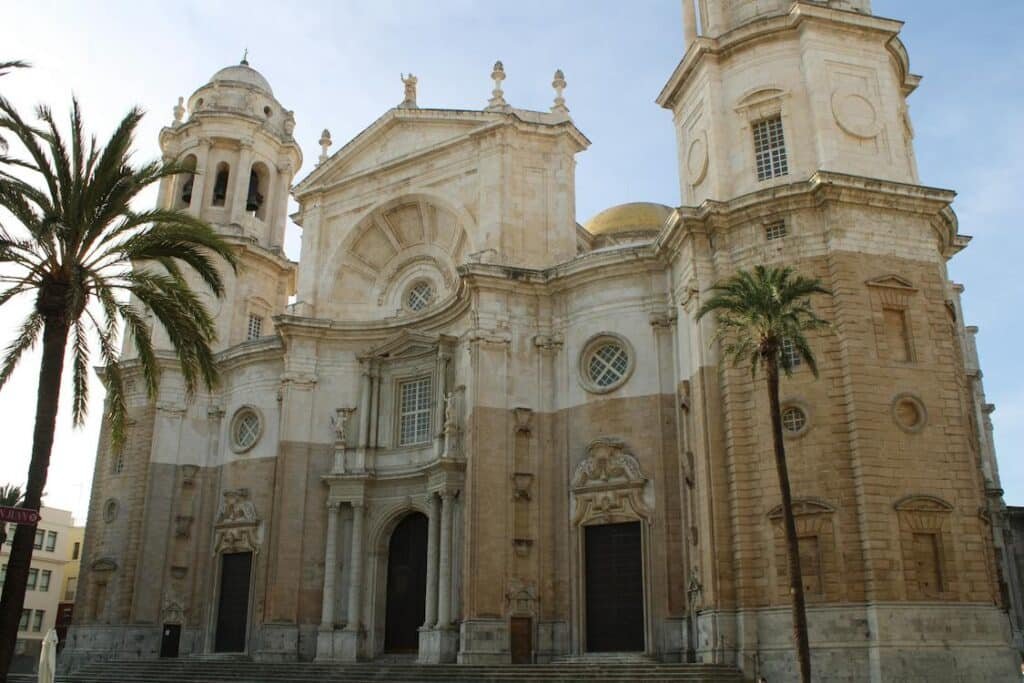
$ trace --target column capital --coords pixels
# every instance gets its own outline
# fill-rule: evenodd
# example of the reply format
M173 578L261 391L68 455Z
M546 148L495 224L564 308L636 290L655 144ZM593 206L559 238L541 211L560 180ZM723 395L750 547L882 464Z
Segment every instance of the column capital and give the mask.
M340 509L341 503L335 500L329 500L326 504L326 506L329 511L336 511Z

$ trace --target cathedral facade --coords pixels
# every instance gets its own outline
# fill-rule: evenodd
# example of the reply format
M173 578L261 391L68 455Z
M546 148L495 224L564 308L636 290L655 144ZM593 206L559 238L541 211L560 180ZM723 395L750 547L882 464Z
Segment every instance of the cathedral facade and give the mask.
M196 170L164 183L158 201L210 221L236 248L242 265L222 300L208 299L218 321L221 385L213 392L187 398L164 330L154 329L167 366L156 402L147 400L141 380L129 387L130 419L126 446L114 451L104 431L98 451L75 620L63 657L69 665L97 658L243 654L258 660L358 661L404 652L425 663L547 662L567 655L631 651L667 661L722 662L775 681L795 670L780 504L763 380L720 362L713 317L694 317L711 284L754 264L790 265L832 290L814 306L832 325L810 338L822 376L800 366L782 385L784 423L816 670L829 680L1016 680L994 528L1002 504L977 356L945 263L968 244L951 209L954 193L919 184L907 100L917 85L895 21L872 15L868 0L683 2L688 48L656 101L672 112L678 143L681 206L636 203L612 207L581 225L575 214L574 158L591 144L569 117L558 72L551 111L518 110L504 100L498 62L493 97L482 111L420 108L412 75L403 101L334 153L325 130L318 165L293 186L303 156L292 135L295 120L260 74L245 63L223 69L179 106L160 139L163 152ZM297 200L302 242L298 264L283 255L289 193ZM129 339L123 356L130 377L134 352Z

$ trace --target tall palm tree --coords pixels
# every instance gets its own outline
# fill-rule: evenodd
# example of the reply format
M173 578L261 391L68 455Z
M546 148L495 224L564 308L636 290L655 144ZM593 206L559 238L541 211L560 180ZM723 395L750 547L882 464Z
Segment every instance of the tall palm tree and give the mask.
M0 506L9 507L18 506L23 500L23 494L20 486L10 484L0 485ZM6 542L7 536L7 523L0 523L0 547Z
M225 288L218 267L220 259L236 268L234 251L207 224L180 211L163 209L136 211L130 205L143 190L166 178L189 171L176 162L151 162L138 165L131 161L132 138L143 112L130 109L104 146L85 136L80 108L75 100L70 113L70 138L65 137L48 108L38 107L39 126L29 125L7 101L0 97L0 129L20 144L25 154L0 165L0 206L14 216L16 231L0 224L0 306L23 294L35 301L0 362L0 389L4 386L24 352L42 340L32 452L23 507L38 509L47 475L66 354L71 358L73 423L80 427L87 413L90 342L96 339L107 393L106 414L115 448L123 441L126 409L118 348L120 323L134 341L140 374L151 399L156 393L160 366L145 313L150 311L165 330L176 355L187 390L192 393L200 383L211 388L218 377L210 344L216 339L215 323L186 279L182 266L188 266L218 298ZM17 526L0 604L0 683L4 683L14 647L33 548L33 526Z
M717 321L716 340L721 342L723 355L735 365L748 361L753 377L762 365L766 374L776 466L782 502L792 605L794 636L802 682L809 683L811 679L811 666L805 603L797 538L783 437L779 392L780 369L789 377L793 367L793 357L784 351L784 345L790 345L800 359L818 376L817 364L804 333L828 325L813 312L810 297L815 294L831 294L819 280L796 275L790 267L775 268L759 265L751 272L742 270L711 288L712 296L698 309L698 319L715 310Z

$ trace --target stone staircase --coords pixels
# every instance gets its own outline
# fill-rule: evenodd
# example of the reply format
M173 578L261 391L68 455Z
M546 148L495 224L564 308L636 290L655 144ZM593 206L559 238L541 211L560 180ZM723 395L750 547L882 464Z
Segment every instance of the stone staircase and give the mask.
M664 664L630 655L622 656L581 657L545 665L501 665L489 666L400 664L376 662L345 664L301 662L275 663L244 661L220 661L207 659L115 660L88 664L74 674L58 677L58 683L333 683L378 682L442 683L458 681L488 683L521 681L601 682L675 681L691 683L741 683L743 679L738 670L720 665L690 664Z

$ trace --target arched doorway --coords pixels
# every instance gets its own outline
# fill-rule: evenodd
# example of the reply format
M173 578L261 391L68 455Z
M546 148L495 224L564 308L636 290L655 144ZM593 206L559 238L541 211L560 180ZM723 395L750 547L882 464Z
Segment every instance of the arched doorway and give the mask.
M418 648L418 630L423 624L425 617L428 519L425 515L415 512L406 516L395 528L390 539L388 549L387 584L384 652L416 652Z

